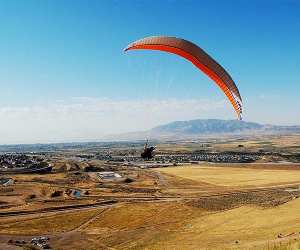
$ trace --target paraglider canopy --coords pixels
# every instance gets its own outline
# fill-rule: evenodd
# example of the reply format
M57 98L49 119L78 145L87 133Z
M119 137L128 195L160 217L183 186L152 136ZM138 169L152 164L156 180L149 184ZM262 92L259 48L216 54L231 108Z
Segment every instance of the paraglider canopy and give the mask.
M238 89L231 77L223 67L218 63L202 49L193 43L189 41L182 39L174 37L162 36L155 36L149 37L133 42L126 47L124 51L144 49L149 50L157 50L175 54L180 56L186 59L192 63L200 70L213 80L221 89L227 97L230 102L237 113L238 119L242 120L242 99Z

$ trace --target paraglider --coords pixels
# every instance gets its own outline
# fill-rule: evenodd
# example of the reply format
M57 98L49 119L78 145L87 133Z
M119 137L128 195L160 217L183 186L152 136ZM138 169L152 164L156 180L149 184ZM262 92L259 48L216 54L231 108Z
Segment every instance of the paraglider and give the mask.
M238 119L242 120L242 99L238 89L231 77L221 65L217 62L202 49L193 43L189 41L182 39L174 37L162 36L154 36L152 37L148 37L134 42L128 45L125 49L125 51L134 50L157 50L172 53L180 56L186 59L192 63L200 70L213 80L221 89L227 97L234 109L237 114Z
M148 147L148 139L144 146L144 150L141 154L141 157L146 160L149 160L153 158L154 157L154 153L155 147L153 146Z

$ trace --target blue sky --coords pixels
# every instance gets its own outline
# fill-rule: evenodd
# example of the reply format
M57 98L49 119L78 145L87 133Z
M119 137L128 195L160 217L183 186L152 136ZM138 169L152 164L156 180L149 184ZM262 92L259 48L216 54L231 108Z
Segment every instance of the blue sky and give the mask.
M300 33L300 2L295 0L277 1L191 1L187 0L177 1L83 1L75 0L28 1L1 0L0 5L0 28L1 32L0 47L0 117L3 122L0 128L1 143L26 142L39 142L73 140L96 139L105 134L146 129L167 121L200 118L214 118L235 119L235 115L222 93L208 78L183 59L176 56L159 52L137 51L124 54L122 50L130 42L150 35L167 35L180 37L194 42L204 49L225 67L237 84L244 100L244 119L264 123L289 124L300 124ZM152 108L147 116L142 115L150 104ZM193 107L190 102L194 103L203 107ZM120 123L121 116L126 122ZM85 117L85 121L80 121L81 117ZM70 116L66 120L66 113Z

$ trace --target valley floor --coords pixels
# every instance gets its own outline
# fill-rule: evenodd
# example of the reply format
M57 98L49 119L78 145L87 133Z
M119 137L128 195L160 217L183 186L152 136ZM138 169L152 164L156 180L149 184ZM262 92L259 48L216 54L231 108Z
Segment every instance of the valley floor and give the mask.
M258 165L248 165L244 167L228 165L204 164L199 165L146 170L128 170L128 174L136 181L129 183L103 183L99 186L96 179L82 180L76 183L62 183L61 180L68 180L71 175L61 174L38 176L20 176L10 196L11 202L17 205L0 209L0 249L31 249L28 243L32 237L44 235L50 238L49 244L54 249L203 249L300 249L300 172L297 166L291 169L278 164L263 167ZM88 194L78 198L59 197L54 199L42 198L42 194L56 186L62 188L73 187L83 190L89 190ZM24 190L34 190L39 200L21 204L22 193L28 195ZM15 240L23 240L27 243L22 245L15 244ZM1 201L8 194L1 193ZM50 185L47 181L52 181Z

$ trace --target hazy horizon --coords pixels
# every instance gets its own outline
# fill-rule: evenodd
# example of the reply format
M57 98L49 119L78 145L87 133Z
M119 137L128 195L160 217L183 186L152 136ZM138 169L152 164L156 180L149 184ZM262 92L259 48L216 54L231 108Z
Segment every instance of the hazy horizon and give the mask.
M298 96L300 92L300 75L299 71L300 53L300 34L295 30L300 30L300 3L295 1L230 1L232 5L221 1L202 2L198 1L160 1L158 5L152 1L41 1L30 0L25 2L12 0L0 2L0 6L2 38L0 44L0 78L1 82L0 103L0 144L38 143L53 142L88 141L98 140L105 135L146 130L159 125L178 120L205 119L235 119L236 115L224 95L214 83L189 63L181 58L159 52L139 51L126 54L122 50L131 42L150 35L167 35L185 38L199 45L225 67L239 87L244 103L244 120L265 124L288 125L300 125L300 100Z

